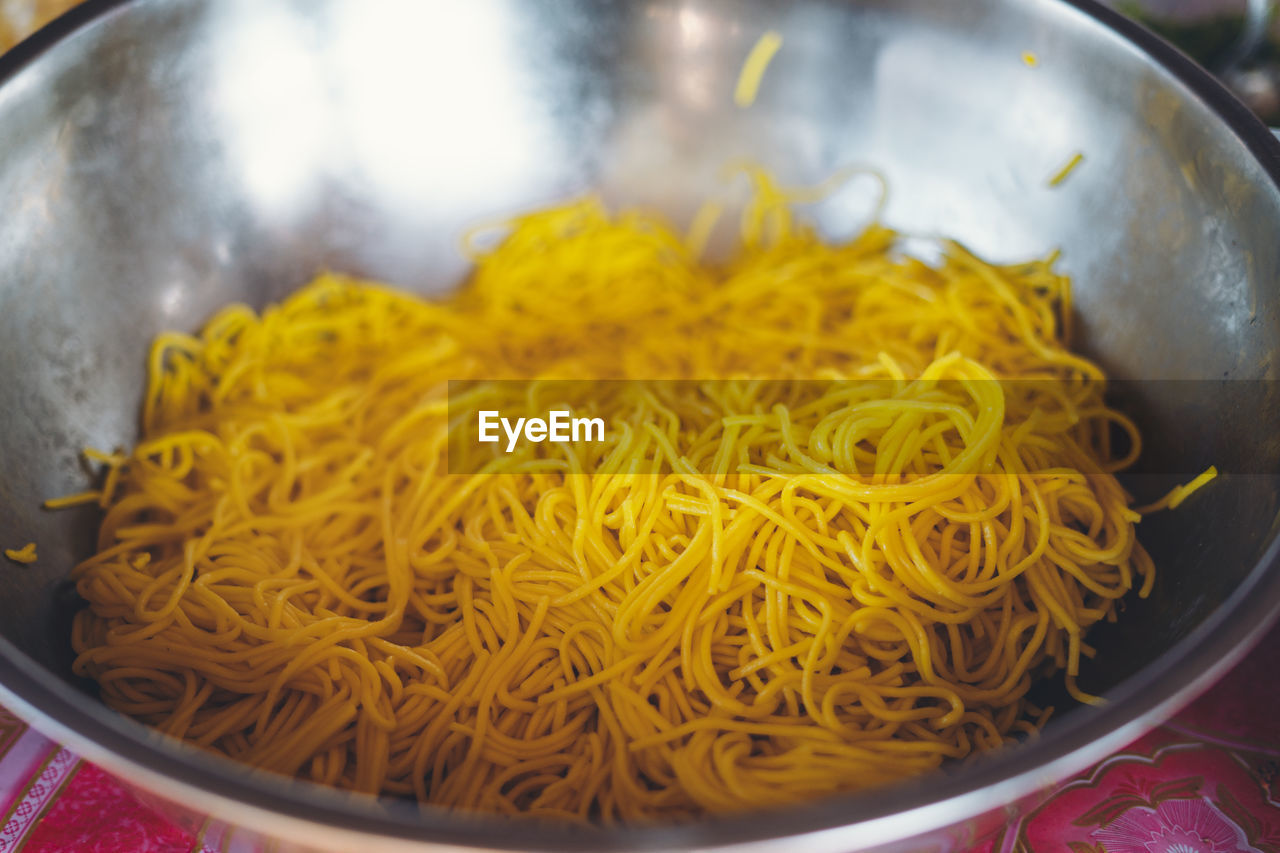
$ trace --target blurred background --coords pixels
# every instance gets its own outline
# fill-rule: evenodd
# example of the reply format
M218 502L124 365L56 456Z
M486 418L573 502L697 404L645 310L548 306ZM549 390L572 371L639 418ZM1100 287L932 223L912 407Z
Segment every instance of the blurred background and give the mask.
M0 51L6 50L52 19L73 6L77 5L80 0L0 0Z
M1171 42L1222 79L1265 121L1274 126L1280 126L1280 16L1276 13L1280 0L1101 0L1106 4L1139 21ZM5 50L82 0L0 0L0 52Z
M1226 82L1242 100L1272 126L1280 125L1280 13L1278 0L1102 0L1108 5L1139 21L1171 42Z

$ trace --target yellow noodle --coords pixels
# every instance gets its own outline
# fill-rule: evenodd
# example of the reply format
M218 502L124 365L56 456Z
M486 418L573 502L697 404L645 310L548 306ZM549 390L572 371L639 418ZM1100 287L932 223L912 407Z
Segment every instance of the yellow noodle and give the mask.
M61 509L91 503L100 503L102 499L102 492L97 490L91 490L76 494L44 500L43 506L48 509Z
M734 98L735 104L741 108L749 107L754 103L764 74L769 64L783 44L782 35L770 29L757 40L744 63L735 87Z
M15 562L23 564L29 564L33 563L37 560L36 547L36 543L29 542L20 549L5 549L4 554L7 558Z
M1070 175L1084 160L1084 156L1082 152L1075 152L1069 160L1057 171L1049 178L1048 183L1049 187L1055 187L1061 185Z
M1217 477L1218 473L1216 466L1211 466L1189 482L1176 486L1165 495L1153 503L1136 509L1137 512L1144 514L1163 509L1173 509L1177 507L1189 496Z
M1104 373L1064 345L1071 287L1047 260L997 267L950 243L936 266L898 255L895 233L876 224L848 243L829 246L793 218L789 205L819 193L781 190L759 169L748 169L758 192L742 217L743 251L714 271L697 261L718 209L701 216L686 242L659 219L586 200L517 218L493 250L471 247L476 272L456 295L438 302L329 274L260 313L232 305L196 335L162 334L152 347L141 442L127 454L86 454L108 466L106 488L49 504L104 503L97 553L73 572L89 606L74 621L75 671L97 679L107 703L170 734L260 767L358 791L403 795L454 808L604 822L669 819L753 808L881 784L1035 733L1049 715L1026 700L1032 682L1060 670L1073 695L1086 632L1134 588L1149 593L1155 572L1134 531L1141 517L1114 476L1141 446L1135 425L1104 404ZM461 407L595 410L611 424L605 440L450 459L448 403ZM449 379L635 379L623 384L483 383L449 401ZM1133 454L1112 455L1111 429L1128 433ZM1173 505L1210 473L1153 506Z

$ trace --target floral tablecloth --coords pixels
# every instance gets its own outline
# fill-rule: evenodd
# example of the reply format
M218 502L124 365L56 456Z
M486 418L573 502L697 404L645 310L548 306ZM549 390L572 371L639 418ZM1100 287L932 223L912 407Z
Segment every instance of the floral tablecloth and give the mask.
M1212 690L1166 724L1059 787L1047 802L972 848L981 853L1280 853L1280 648L1280 630L1274 629L1251 655ZM101 853L238 852L241 844L217 831L193 836L135 800L111 775L38 734L0 707L0 853L56 853L93 850Z
M1050 853L1280 853L1280 676L1280 627L1264 638L1255 651L1213 688L1169 722L1064 784L1042 805L976 849L986 853Z

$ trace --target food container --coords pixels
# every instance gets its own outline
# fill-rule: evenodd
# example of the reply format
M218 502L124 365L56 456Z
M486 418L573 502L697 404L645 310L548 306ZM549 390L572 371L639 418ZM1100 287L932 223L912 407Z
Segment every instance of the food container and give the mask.
M1280 604L1277 544L1280 400L1280 143L1209 75L1151 35L1090 0L868 0L857 2L728 0L411 2L407 0L92 0L0 58L0 408L0 543L38 542L38 563L0 569L0 701L192 826L207 817L235 826L247 844L276 839L280 849L644 849L677 847L823 851L949 849L981 835L1049 786L1133 739L1211 685L1265 631ZM717 184L727 159L762 161L787 181L815 181L852 162L875 165L891 188L884 221L917 235L947 234L997 262L1062 250L1061 269L1074 276L1081 347L1130 390L1122 405L1151 442L1131 486L1148 496L1215 463L1224 475L1180 510L1143 520L1141 535L1161 568L1157 590L1090 638L1103 651L1081 676L1109 702L1062 712L1038 738L948 771L885 789L771 812L713 818L676 826L582 829L470 817L344 794L258 773L180 745L108 710L71 673L69 567L92 550L95 510L43 512L41 500L84 488L79 448L128 446L136 436L147 343L161 329L193 329L217 307L238 299L261 307L330 267L432 293L455 286L467 268L456 241L472 223L595 189L611 201L655 207L681 223ZM750 108L734 105L733 85L750 48L770 28L784 39ZM869 200L853 190L806 213L835 240L865 223ZM1049 179L1078 154L1084 158L1062 183Z

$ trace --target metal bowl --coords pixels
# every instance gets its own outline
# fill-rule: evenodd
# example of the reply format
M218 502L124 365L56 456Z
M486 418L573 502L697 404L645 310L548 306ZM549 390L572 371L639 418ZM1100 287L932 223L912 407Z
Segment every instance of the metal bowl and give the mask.
M1274 392L1280 338L1280 145L1214 81L1171 49L1088 0L871 0L860 2L729 0L412 2L408 0L97 0L61 19L0 61L0 544L39 543L36 566L0 568L0 701L188 820L211 814L257 835L325 849L431 844L508 849L715 847L817 851L963 842L1044 787L1120 747L1207 687L1259 637L1280 604L1277 540L1280 405ZM257 773L179 745L107 710L70 673L69 618L77 603L65 575L93 547L94 511L42 512L40 500L83 488L80 447L128 445L135 437L147 340L161 329L190 329L232 299L262 305L331 267L427 291L452 287L466 272L457 236L477 220L596 189L612 200L661 208L679 222L718 184L721 165L740 156L763 162L788 181L816 180L853 161L878 166L891 186L886 222L919 234L949 234L995 260L1023 258L1062 248L1061 267L1075 277L1082 346L1134 392L1127 406L1153 440L1132 488L1144 496L1213 462L1228 473L1179 511L1146 519L1140 532L1161 567L1157 591L1090 639L1105 652L1081 676L1085 686L1106 691L1108 705L1065 712L1037 740L905 785L779 811L672 826L591 830L473 818L330 791ZM735 107L731 91L747 51L770 27L785 37L752 108ZM848 234L866 217L866 198L854 189L809 212L826 235ZM1085 160L1059 187L1047 179L1077 151Z

